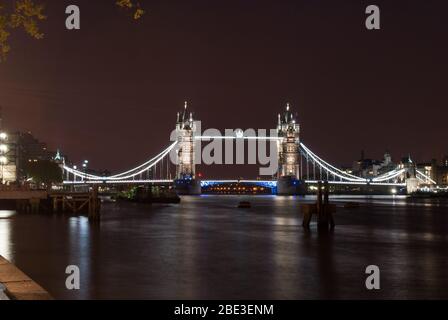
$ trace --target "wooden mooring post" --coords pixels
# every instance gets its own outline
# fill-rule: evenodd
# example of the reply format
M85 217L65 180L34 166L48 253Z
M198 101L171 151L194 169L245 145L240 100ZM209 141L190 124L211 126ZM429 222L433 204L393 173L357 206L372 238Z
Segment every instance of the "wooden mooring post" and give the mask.
M95 185L92 190L91 195L89 199L89 211L88 216L89 214L89 220L94 221L99 221L100 219L100 211L101 203L98 197L98 187L99 186Z
M329 203L329 184L326 180L323 184L320 180L318 183L317 200L315 204L304 204L300 207L303 213L303 227L309 230L311 220L313 214L317 215L318 228L323 228L327 229L330 227L332 230L335 226L335 224L333 215L336 211L336 206Z

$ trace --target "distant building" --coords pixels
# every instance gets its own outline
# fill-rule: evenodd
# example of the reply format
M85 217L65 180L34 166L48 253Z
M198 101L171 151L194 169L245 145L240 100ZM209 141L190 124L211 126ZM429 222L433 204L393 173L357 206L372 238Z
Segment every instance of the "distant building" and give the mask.
M434 158L431 162L425 163L419 163L417 166L418 170L430 177L435 181L437 185L442 186L448 186L448 157L443 157L441 164Z
M430 179L433 179L433 162L424 162L420 163L417 163L417 170L421 172L425 175L432 178Z
M56 152L50 151L48 148L46 143L42 142L35 138L31 132L17 132L9 135L8 142L11 150L10 161L15 163L16 169L16 181L22 181L26 176L25 170L27 163L41 161L50 161L54 160Z
M446 155L443 157L442 164L444 167L448 167L448 155Z
M383 160L379 160L367 159L364 156L364 151L361 152L361 159L355 161L352 167L351 173L359 176L365 178L372 178L395 169L398 166L392 160L391 154L387 151L385 152ZM348 172L348 170L345 171Z
M18 148L18 153L20 160L29 161L35 161L52 160L56 152L48 150L47 144L36 139L30 131L25 133L21 132L16 132L10 136L15 140Z

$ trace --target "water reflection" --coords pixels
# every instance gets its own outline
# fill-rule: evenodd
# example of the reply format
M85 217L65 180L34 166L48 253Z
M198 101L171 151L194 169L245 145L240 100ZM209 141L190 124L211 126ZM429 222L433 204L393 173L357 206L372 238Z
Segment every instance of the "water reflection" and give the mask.
M13 211L0 211L0 255L1 255L7 259L11 260L12 259L11 248L10 225L9 221L8 220L12 218L15 214L15 212Z
M448 217L445 203L441 201L414 201L401 197L335 197L331 200L339 203L334 232L319 232L314 223L309 231L301 229L302 217L299 204L304 201L315 201L311 198L261 196L248 198L252 203L252 209L238 209L237 204L248 197L226 196L183 197L181 205L160 205L110 204L104 205L101 224L90 224L85 217L16 214L9 212L0 212L0 253L10 259L58 298L67 299L113 298L160 299L226 299L395 298L448 298L446 275L447 263L443 255L448 243ZM373 295L365 290L365 267L371 264L377 264L382 272L383 290ZM81 268L81 290L74 292L65 290L65 268L72 263ZM362 204L359 208L343 209L343 201L357 201Z
M92 253L92 242L90 238L90 233L95 230L90 230L90 225L87 217L70 217L68 220L68 246L67 265L74 265L79 268L81 277L80 282L81 289L76 294L76 298L83 299L88 299L89 286L93 279L91 275L92 270L91 263L95 258Z

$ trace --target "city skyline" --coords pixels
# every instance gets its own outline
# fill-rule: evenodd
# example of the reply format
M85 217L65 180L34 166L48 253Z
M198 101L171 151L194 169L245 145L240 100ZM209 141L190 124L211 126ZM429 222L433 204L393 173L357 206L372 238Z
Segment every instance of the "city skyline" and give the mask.
M271 159L277 157L272 155L273 149L269 145L275 142L278 136L278 129L259 129L247 128L225 129L222 133L219 129L211 128L201 128L202 122L195 119L198 129L195 133L196 139L200 139L203 141L198 145L196 158L205 156L209 159L205 162L201 160L195 165L199 168L198 173L201 177L210 176L207 171L210 166L231 168L236 166L247 172L251 172L252 175L240 175L241 178L256 178L266 176L266 174L253 175L251 168L261 168L260 159L253 163L251 159L257 156L247 154L251 147L250 140L241 145L237 143L228 144L221 140L220 136L232 137L236 138L245 136L244 140L253 135L253 137L269 137L266 144L257 147L258 152L265 158L264 154ZM364 150L360 150L359 156L345 162L337 164L340 168L349 172L355 171L362 176L368 176L369 167L380 166L384 162L388 168L388 162L396 166L409 160L422 167L434 165L446 166L448 157L448 153L439 158L424 159L416 162L411 153L400 155L395 154L386 148L382 154L378 157L373 156ZM114 172L105 166L91 166L91 161L84 158L78 161L72 159L80 158L66 153L62 153L60 148L53 148L44 141L33 135L33 132L29 131L11 130L13 131L2 131L8 136L8 140L12 147L17 145L17 137L22 136L27 136L34 140L32 145L34 149L33 154L37 157L25 158L26 161L52 160L58 158L64 159L66 164L76 169L85 166L89 171L99 173L116 173L120 170ZM234 159L229 164L226 155L230 152ZM171 143L176 135L176 130L172 130L170 135ZM170 164L172 166L176 166L173 153ZM288 102L287 107L287 111L289 111L290 105ZM222 145L216 149L216 143ZM229 177L232 175L228 173L224 177ZM245 163L239 163L243 158ZM292 109L291 115L296 114ZM217 142L214 138L217 133ZM238 157L244 157L237 161ZM360 169L364 166L368 166L364 169ZM280 112L278 118L280 122ZM212 132L212 136L207 134ZM204 147L208 149L206 153ZM215 153L219 151L219 156ZM276 146L276 152L279 152ZM301 139L297 136L300 142ZM207 162L214 162L211 164Z

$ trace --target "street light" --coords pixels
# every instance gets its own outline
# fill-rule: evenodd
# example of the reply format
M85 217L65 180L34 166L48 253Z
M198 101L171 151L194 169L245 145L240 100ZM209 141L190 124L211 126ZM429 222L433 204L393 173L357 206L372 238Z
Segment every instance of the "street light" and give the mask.
M1 153L3 154L8 152L8 146L5 144L0 144L0 153Z
M8 136L6 133L2 132L0 134L0 140L7 140Z
M84 175L83 180L86 179L87 175L87 167L89 162L88 160L84 160L83 164L82 164Z

